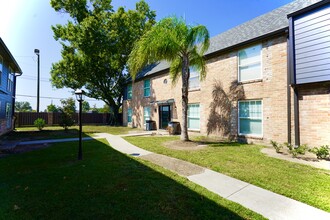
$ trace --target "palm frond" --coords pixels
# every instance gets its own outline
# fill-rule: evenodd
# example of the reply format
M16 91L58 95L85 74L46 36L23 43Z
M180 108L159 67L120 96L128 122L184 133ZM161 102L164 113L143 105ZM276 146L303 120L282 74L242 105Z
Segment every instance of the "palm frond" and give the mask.
M182 63L181 58L178 58L176 59L171 62L170 69L170 76L172 83L172 84L176 84L181 74L182 67Z

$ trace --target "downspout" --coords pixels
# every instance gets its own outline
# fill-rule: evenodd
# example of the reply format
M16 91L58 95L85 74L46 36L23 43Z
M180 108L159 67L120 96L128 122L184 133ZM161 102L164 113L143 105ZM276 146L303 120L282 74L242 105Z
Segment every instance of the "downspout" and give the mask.
M299 104L298 95L298 91L296 87L294 87L294 112L295 128L295 147L298 147L300 144L300 133L299 116Z
M295 63L295 57L294 36L294 28L293 19L291 16L289 19L289 65L288 82L289 80L290 78L290 82L289 82L292 86L294 91L294 115L295 139L295 145L296 147L300 145L300 136L299 115L299 108L298 91L296 85ZM288 136L288 144L290 139L291 142L291 135L290 138ZM291 110L289 115L288 113L288 118L290 114L291 116ZM287 90L290 90L289 86ZM288 121L288 125L289 127L289 123ZM289 99L288 102L289 104ZM291 105L291 100L290 103ZM291 121L291 117L290 120ZM291 122L290 123L291 126Z
M14 74L13 90L12 101L13 99L12 104L13 102L12 109L12 117L14 118L13 129L14 131L15 129L16 120L15 113L15 108L16 92L16 78L17 76L21 76L23 74L21 73L17 73L19 74Z
M291 44L290 39L290 35L291 34L287 35L287 140L288 144L291 144L291 85L291 69L292 63L290 58L292 53L291 50L290 46Z

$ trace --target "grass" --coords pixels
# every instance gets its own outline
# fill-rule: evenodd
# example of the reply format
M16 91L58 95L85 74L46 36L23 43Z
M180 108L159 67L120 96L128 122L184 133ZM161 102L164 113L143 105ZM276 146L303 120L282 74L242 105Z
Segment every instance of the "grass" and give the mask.
M51 147L36 151L7 157L0 159L1 180L0 185L0 219L144 219L263 219L263 217L237 204L222 198L189 181L188 180L160 167L133 157L123 155L109 147L104 140L98 141L94 140L83 142L83 161L76 161L77 143L66 143L56 144Z
M262 146L233 143L223 143L211 144L204 149L196 151L183 151L170 149L163 146L164 142L172 140L178 140L178 137L126 137L125 139L135 145L150 151L171 156L191 162L211 169L258 186L274 192L294 199L324 210L330 213L330 171L319 169L308 166L281 160L269 157L260 152Z
M66 132L61 126L51 126L49 127L45 127L42 131L38 131L37 127L19 127L14 131L0 138L6 140L40 140L52 138L51 139L71 138L78 137L79 133L79 126L71 126ZM122 134L126 134L130 131L137 130L132 128L126 127L116 126L118 127L112 126L108 126L85 125L83 128L83 137L91 136L95 133L108 133L116 135Z

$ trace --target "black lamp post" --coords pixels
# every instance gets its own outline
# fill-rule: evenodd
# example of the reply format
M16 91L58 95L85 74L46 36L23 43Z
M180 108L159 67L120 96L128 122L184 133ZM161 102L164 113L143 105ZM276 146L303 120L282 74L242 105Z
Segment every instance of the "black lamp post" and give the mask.
M37 66L37 113L39 113L39 109L40 95L40 51L39 49L35 49L34 52L37 56L38 57Z
M82 102L83 102L85 97L84 95L84 91L79 89L75 91L76 98L79 103L79 145L78 156L78 160L82 160Z

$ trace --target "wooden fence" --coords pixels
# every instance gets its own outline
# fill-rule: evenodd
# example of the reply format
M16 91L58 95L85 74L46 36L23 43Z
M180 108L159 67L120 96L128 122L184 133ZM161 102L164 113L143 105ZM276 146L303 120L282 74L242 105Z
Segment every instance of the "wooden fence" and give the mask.
M41 118L45 120L46 124L50 126L54 125L58 125L60 122L60 117L61 113L43 112L38 113L34 112L15 112L15 125L16 127L25 126L29 126L34 125L34 121L38 118ZM110 117L110 113L82 113L82 123L85 124L109 124ZM78 122L78 113L75 113L74 118L75 123L77 124Z

